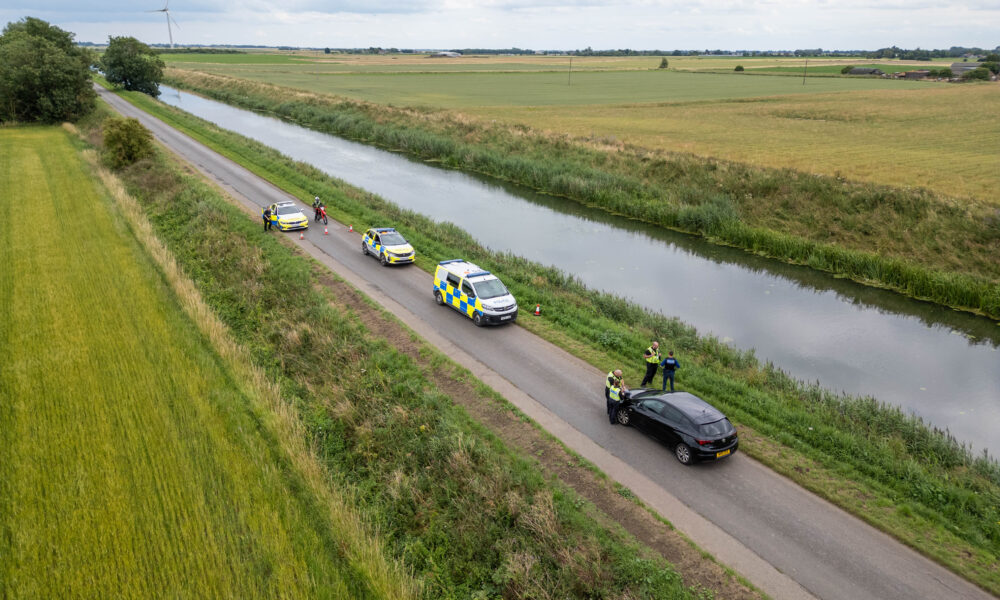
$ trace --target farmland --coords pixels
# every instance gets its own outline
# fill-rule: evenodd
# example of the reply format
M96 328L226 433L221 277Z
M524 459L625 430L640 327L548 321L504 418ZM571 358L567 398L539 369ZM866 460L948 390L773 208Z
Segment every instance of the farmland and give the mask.
M731 160L759 167L782 168L892 186L923 187L945 196L995 202L996 139L1000 138L1000 122L970 117L1000 103L997 86L836 77L827 72L859 60L810 60L810 69L825 76L801 79L802 59L669 57L671 70L657 70L655 57L577 57L570 77L566 57L467 57L455 60L405 56L401 57L247 55L204 55L204 62L195 62L198 55L165 55L172 67L275 84L318 93L385 104L456 112L475 120L530 127L535 130L644 148ZM928 63L864 61L891 71L927 67ZM789 69L788 76L750 74L771 69ZM745 65L746 74L731 74L735 64ZM260 65L258 56L279 62Z
M365 565L354 553L357 548L379 548L376 539L351 537L352 527L339 527L335 515L358 520L299 468L303 441L288 440L259 402L262 391L244 385L188 319L157 267L131 234L129 225L91 174L64 130L52 128L0 129L0 209L20 220L5 219L0 244L0 344L4 349L0 388L0 597L298 597L313 596L394 597L408 594L406 581L379 560ZM298 445L299 455L285 451Z

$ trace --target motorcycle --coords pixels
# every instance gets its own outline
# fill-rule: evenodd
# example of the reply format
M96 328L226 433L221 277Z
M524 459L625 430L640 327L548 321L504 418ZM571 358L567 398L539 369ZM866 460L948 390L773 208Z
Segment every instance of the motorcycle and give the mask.
M322 220L325 226L328 224L328 219L324 205L320 205L315 208L315 212L314 221L318 221Z

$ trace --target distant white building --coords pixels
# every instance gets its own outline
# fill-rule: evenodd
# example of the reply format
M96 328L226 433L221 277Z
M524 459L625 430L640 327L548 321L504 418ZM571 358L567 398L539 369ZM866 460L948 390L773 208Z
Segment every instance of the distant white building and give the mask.
M452 51L440 51L438 52L434 52L430 54L430 57L435 58L455 58L463 56L461 53Z

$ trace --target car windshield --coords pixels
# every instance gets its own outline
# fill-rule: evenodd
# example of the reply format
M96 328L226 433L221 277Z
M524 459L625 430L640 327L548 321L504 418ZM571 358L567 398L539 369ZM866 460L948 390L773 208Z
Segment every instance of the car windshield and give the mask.
M277 206L277 216L284 216L296 214L301 212L301 210L294 206Z
M500 280L496 279L490 279L475 283L474 288L479 298L484 299L488 299L503 296L508 294L507 290Z
M721 437L727 435L733 431L733 427L726 417L723 419L715 422L703 424L699 426L699 432L702 436L709 437Z
M408 242L399 234L394 232L387 232L381 234L381 243L386 246L395 246L404 245Z

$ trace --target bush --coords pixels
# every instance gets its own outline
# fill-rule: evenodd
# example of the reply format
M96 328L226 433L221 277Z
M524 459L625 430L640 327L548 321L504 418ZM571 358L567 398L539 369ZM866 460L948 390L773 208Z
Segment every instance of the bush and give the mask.
M962 76L962 80L979 80L988 81L990 77L990 72L988 68L983 67L979 67L973 70L965 72Z
M842 68L840 72L842 73L840 74L849 74L850 72L854 67L853 65L847 65Z
M742 72L744 71L744 67L741 65L737 65L734 70L734 71L738 72Z
M103 128L104 142L104 161L113 168L118 168L129 165L143 158L151 156L153 151L152 134L136 118L113 118L106 121Z
M669 68L668 67L668 59L664 57L664 58L661 59L661 62L658 68L663 69Z

